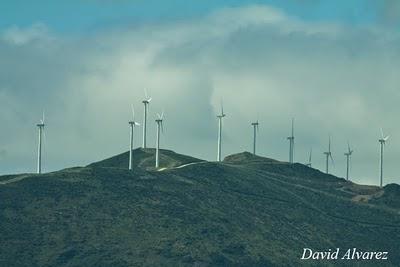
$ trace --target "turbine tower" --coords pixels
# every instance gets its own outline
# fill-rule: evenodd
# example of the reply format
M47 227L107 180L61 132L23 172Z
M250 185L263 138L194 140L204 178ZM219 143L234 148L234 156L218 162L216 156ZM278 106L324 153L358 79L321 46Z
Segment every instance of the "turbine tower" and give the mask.
M287 137L287 140L289 140L289 163L293 163L294 161L294 138L295 140L294 133L294 118L292 118L292 125L291 136Z
M309 159L307 164L305 165L311 168L312 166L312 149L311 147L309 154Z
M326 173L329 174L329 160L330 158L333 164L334 162L331 151L331 139L329 136L329 140L328 151L323 153L326 155Z
M387 136L385 137L382 128L381 131L381 139L379 139L380 147L380 187L384 186L383 185L383 167L384 151L384 147L389 138L389 136Z
M132 110L132 121L129 121L130 129L130 142L129 159L129 170L132 170L133 168L133 158L134 140L134 130L135 126L140 126L140 124L136 122L135 121L135 116L134 107L133 105L131 106Z
M346 180L349 181L349 177L350 163L351 158L352 154L354 151L350 148L350 144L348 142L348 152L344 153L344 154L346 157Z
M162 114L157 114L157 119L155 120L157 124L157 128L156 145L156 162L155 167L158 168L159 168L159 155L160 137L160 129L163 133L163 120L164 114L162 111Z
M222 135L222 119L227 115L224 113L223 106L221 103L221 114L219 115L217 115L219 125L218 132L218 144L217 157L217 161L221 162L221 153Z
M147 128L147 120L148 108L149 104L152 99L151 97L148 97L147 91L145 88L145 100L142 101L142 102L144 105L144 110L143 127L143 143L142 145L144 149L148 146L146 146Z
M253 141L253 154L256 155L256 147L257 133L259 130L259 124L258 120L255 122L251 123L251 126L252 124L254 130Z
M37 174L41 174L42 172L42 136L44 132L45 122L45 115L43 111L43 116L39 124L37 124L39 131L38 151L37 168Z

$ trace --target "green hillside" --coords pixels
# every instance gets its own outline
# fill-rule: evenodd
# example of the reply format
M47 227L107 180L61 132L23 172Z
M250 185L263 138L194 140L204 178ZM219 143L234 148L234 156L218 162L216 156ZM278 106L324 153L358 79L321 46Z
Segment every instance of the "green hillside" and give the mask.
M400 186L395 184L388 185L381 189L377 187L357 185L300 164L290 164L242 153L227 157L222 163L205 162L169 151L162 151L161 165L167 169L153 170L154 150L141 150L135 150L135 171L127 171L127 153L81 168L73 168L42 175L28 175L0 177L0 266L304 266L400 266L399 242L400 238ZM356 248L362 251L389 251L389 260L383 263L370 261L335 262L325 261L303 262L299 260L304 249L325 250L337 247L344 249Z

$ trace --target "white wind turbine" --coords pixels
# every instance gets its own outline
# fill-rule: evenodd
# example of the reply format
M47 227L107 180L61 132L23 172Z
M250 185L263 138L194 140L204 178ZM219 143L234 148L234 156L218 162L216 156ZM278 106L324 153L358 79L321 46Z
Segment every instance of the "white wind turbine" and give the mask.
M292 118L292 123L291 136L287 137L287 140L289 140L289 163L293 163L294 161L294 138L295 140L294 133L294 118Z
M157 114L157 119L155 120L157 124L157 128L156 145L156 162L155 167L158 168L159 168L159 156L160 138L160 129L163 133L163 124L164 112L161 113L163 114Z
M42 172L42 135L44 134L45 120L45 114L43 111L43 116L39 124L37 124L39 131L38 151L37 168L37 174L41 174Z
M308 163L305 165L311 168L312 166L312 148L311 147L309 154L309 156Z
M348 182L349 178L350 164L352 153L354 152L351 148L349 142L348 143L348 151L345 153L344 154L346 157L346 179Z
M219 125L218 132L218 142L217 157L217 161L221 162L221 154L222 136L222 119L227 115L224 112L222 102L221 104L221 114L219 115L217 115Z
M381 139L379 139L380 147L380 187L384 186L383 185L383 165L384 153L384 149L385 145L389 138L389 136L387 136L385 137L382 128L381 130Z
M333 164L334 162L331 151L331 139L329 136L329 140L328 151L323 153L326 155L326 173L329 174L329 160L330 158Z
M255 122L251 123L251 124L253 127L254 132L253 135L253 154L256 155L256 145L257 137L257 133L259 130L259 124L258 120Z
M143 127L143 143L142 145L144 149L147 147L146 141L147 133L147 120L148 108L149 104L152 99L152 98L148 96L147 91L145 88L145 98L142 102L144 105L144 110Z
M134 107L133 105L131 106L132 110L132 119L133 120L129 121L130 129L130 142L129 159L129 170L132 170L133 168L133 158L134 140L134 130L135 126L140 126L140 124L135 121L135 116Z

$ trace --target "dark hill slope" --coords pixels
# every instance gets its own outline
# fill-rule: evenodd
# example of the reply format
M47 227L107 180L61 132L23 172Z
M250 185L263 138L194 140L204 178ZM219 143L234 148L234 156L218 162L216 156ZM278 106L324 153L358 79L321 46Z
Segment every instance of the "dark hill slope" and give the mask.
M391 185L382 189L356 185L298 164L292 165L245 154L237 154L220 163L205 162L161 171L147 171L138 167L133 173L123 169L91 166L84 168L76 168L39 176L33 175L16 182L0 186L0 230L0 261L5 266L300 266L305 263L298 261L304 247L324 250L339 247L343 250L355 247L363 251L390 251L389 261L382 265L376 262L354 262L348 266L400 266L400 256L398 245L400 238L400 210L394 205L375 203L389 194L392 200L398 197ZM310 262L311 266L330 266L332 262ZM372 195L376 197L359 201L356 197ZM337 262L336 266L341 266L344 262Z
M170 150L160 149L160 167L164 167L171 168L190 163L203 161L202 160L192 157L176 153ZM155 165L155 149L151 148L138 148L133 151L133 166L134 166L146 169L154 169ZM128 169L129 161L129 152L125 152L116 156L91 164L87 167L104 167L115 168Z
M395 208L400 210L400 186L397 184L390 184L386 186L385 187L384 194L378 194L380 193L373 195L368 202L384 206Z

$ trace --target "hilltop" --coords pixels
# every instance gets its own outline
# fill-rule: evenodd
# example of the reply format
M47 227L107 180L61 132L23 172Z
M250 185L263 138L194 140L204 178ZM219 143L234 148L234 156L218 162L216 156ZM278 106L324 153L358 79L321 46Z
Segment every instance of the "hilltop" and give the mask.
M298 266L305 263L299 261L303 248L308 247L316 250L357 248L362 251L389 251L390 256L385 266L400 266L400 254L397 243L400 239L400 186L395 184L388 185L383 188L355 184L300 164L291 164L253 155L246 152L228 156L220 163L204 161L165 150L161 152L162 171L153 169L154 150L137 149L134 154L135 171L127 171L127 153L80 168L72 168L41 175L23 175L0 177L0 229L0 262L6 266ZM307 262L308 266L329 266L332 262ZM360 266L377 266L377 262L359 262Z
M202 160L192 157L176 153L170 150L160 149L160 166L163 166L165 168L172 168L191 163L198 162L202 161ZM133 151L133 166L141 168L148 170L154 170L155 162L155 148L138 148ZM88 167L94 167L92 168L103 167L114 168L127 169L129 161L129 152L125 152L116 156L88 165Z

